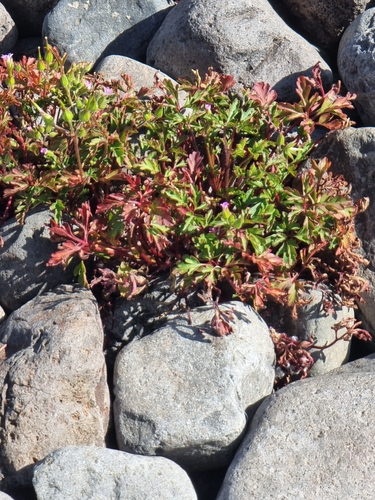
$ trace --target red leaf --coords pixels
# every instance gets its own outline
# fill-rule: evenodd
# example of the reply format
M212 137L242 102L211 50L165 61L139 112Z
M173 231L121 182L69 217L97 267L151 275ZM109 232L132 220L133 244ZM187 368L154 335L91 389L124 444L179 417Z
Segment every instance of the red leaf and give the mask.
M254 84L252 91L249 95L250 98L258 102L263 106L272 104L276 100L277 96L277 92L274 90L270 90L270 84L262 82L259 82Z
M70 258L75 254L79 254L82 260L83 259L88 257L83 250L81 245L75 243L71 241L66 241L61 244L57 252L54 252L51 256L50 260L47 262L47 266L55 266L61 264L65 266Z

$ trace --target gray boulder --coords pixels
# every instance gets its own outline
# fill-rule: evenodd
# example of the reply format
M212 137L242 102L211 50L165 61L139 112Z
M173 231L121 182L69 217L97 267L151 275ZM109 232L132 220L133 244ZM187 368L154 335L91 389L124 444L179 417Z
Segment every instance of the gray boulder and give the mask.
M73 286L66 285L57 288L52 292L37 297L12 314L0 328L0 342L6 345L6 358L0 365L0 422L0 478L10 476L41 459L57 448L68 445L89 445L104 446L109 420L109 393L106 381L106 369L102 350L103 333L97 305L92 293L77 285ZM21 473L19 482L24 481Z
M152 37L163 21L170 7L168 0L129 0L125 2L121 0L113 0L109 2L103 2L99 0L60 0L54 9L44 18L42 35L47 37L50 43L58 47L60 51L68 53L68 63L77 62L90 62L95 63L107 56L113 54L127 56L141 61L145 60L146 49Z
M221 307L225 312L233 308L233 333L225 337L217 337L208 326L214 311L209 307L198 308L192 311L193 326L188 325L187 320L178 315L164 327L141 339L136 339L122 349L116 360L114 376L114 418L118 445L121 450L141 454L165 456L190 469L211 469L228 465L245 430L247 419L251 418L260 401L272 392L274 376L274 348L266 324L251 308L239 302L233 302Z
M161 80L167 79L172 81L176 85L177 83L165 74L145 64L125 56L113 55L105 57L97 66L96 69L96 73L101 73L106 79L113 80L120 80L123 73L131 76L133 81L134 89L138 90L142 87L146 87L150 88L154 87L155 81L155 75Z
M242 443L228 471L217 500L267 500L284 499L369 500L374 499L374 480L375 468L373 458L375 451L375 443L371 437L375 429L374 413L375 409L375 378L373 370L367 372L347 365L344 373L330 374L293 383L266 399L256 413L249 431Z
M360 14L364 11L371 0L332 0L328 2L325 0L281 0L281 8L285 9L290 16L291 13L298 24L298 31L305 35L309 40L320 48L324 49L334 56L342 34L346 27Z
M17 41L18 37L18 30L16 26L14 21L4 6L5 2L3 1L0 5L0 54L6 54L12 51Z
M375 128L371 127L362 128L349 128L329 133L312 152L311 157L318 160L326 156L332 163L331 170L334 175L342 174L352 187L351 195L355 201L360 198L369 197L369 205L367 210L356 218L356 232L361 241L364 256L371 264L361 272L362 276L370 282L370 290L362 295L365 302L358 305L364 317L366 327L375 335L375 310L374 306L375 298L375 178ZM310 165L308 161L306 166Z
M38 500L130 500L141 500L154 498L160 500L196 500L195 491L186 472L173 462L161 457L147 457L133 455L116 450L93 447L68 446L60 449L50 454L39 464L34 467L33 483Z
M42 28L43 20L47 13L57 4L59 0L2 0L2 3L12 17L17 26L21 36L23 38L31 36L40 36Z
M337 305L333 314L325 311L323 306L324 296L323 291L317 289L305 294L304 299L310 302L297 308L297 316L296 320L291 317L286 321L287 325L286 329L289 336L296 335L300 341L308 341L313 336L316 340L316 345L321 346L328 345L335 340L335 331L331 328L345 318L354 318L354 310L344 306L340 307ZM325 350L313 349L309 350L309 354L311 355L315 362L310 371L310 376L315 376L322 375L340 366L347 361L350 349L350 341L341 340ZM340 335L344 334L345 330L341 329L338 333Z
M353 372L375 372L375 354L371 354L363 358L360 358L356 360L337 368L330 373L337 374Z
M158 95L162 95L161 90L155 87L155 77L161 81L170 80L175 87L178 83L167 75L145 64L125 56L112 55L104 58L96 67L96 72L103 74L104 77L109 80L121 80L121 75L124 74L131 76L134 89L138 92L143 86L153 90L153 94ZM186 101L186 92L180 90L179 95L179 102L182 107Z
M364 124L372 126L375 125L375 70L373 62L375 55L375 7L366 11L355 19L345 31L340 42L337 59L338 67L341 77L349 92L355 93L357 97L354 103Z
M0 236L3 240L4 245L0 253L0 305L7 311L13 311L33 298L42 291L50 289L62 283L67 283L72 281L73 276L71 267L66 273L61 266L53 267L47 267L46 265L52 253L56 251L57 245L51 241L48 226L53 214L47 209L36 208L26 216L24 225L20 225L14 218L6 222L0 229Z
M298 76L303 73L308 75L310 70L318 61L322 61L323 77L330 84L332 76L328 66L322 59L315 48L285 24L272 8L267 0L207 0L203 3L199 0L182 0L167 16L147 49L147 63L176 79L183 77L192 77L192 70L198 69L203 76L210 67L219 72L233 75L239 84L250 87L258 81L268 82L277 92L281 101L295 98L295 84Z

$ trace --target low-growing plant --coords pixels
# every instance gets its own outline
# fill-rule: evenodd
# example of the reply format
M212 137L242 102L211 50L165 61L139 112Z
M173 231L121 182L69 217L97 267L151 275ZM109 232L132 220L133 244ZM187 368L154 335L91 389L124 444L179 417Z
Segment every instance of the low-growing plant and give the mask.
M102 76L89 73L90 65L76 64L65 70L66 58L46 42L45 56L14 62L11 55L2 56L0 71L0 160L1 216L3 221L14 213L21 223L29 208L46 203L52 210L51 235L60 244L47 265L67 265L78 257L75 273L82 284L101 289L107 301L119 294L129 299L144 291L150 279L160 272L170 272L176 292L186 297L189 291L199 286L206 300L218 304L223 290L261 310L274 301L295 309L301 302L300 294L307 284L327 285L342 298L344 304L354 306L367 284L356 273L363 260L357 252L359 244L354 231L354 217L364 206L364 201L352 202L349 187L343 177L330 174L328 160L324 159L298 174L298 168L308 157L315 143L311 136L316 127L332 130L352 125L342 109L352 107L353 95L339 96L339 85L325 93L317 64L312 78L300 77L297 82L298 103L278 103L276 92L263 82L239 93L233 92L234 78L210 70L204 79L194 71L194 81L183 81L177 86L170 81L156 79L154 88L134 90L130 76L124 75L120 81L106 81ZM230 333L231 327L216 308L212 325L221 336Z

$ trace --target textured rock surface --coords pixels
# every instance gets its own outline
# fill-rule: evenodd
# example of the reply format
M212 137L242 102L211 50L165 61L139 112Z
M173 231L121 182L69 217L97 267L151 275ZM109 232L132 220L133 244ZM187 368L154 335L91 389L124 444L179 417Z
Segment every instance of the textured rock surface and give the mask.
M352 196L354 200L365 197L369 197L369 206L366 211L356 218L356 232L361 241L364 255L371 264L363 271L363 275L371 284L370 291L363 294L365 303L360 303L359 306L366 322L366 326L375 333L375 310L374 306L375 296L375 178L375 128L371 127L357 128L349 128L328 134L313 151L311 157L317 159L327 157L332 163L331 169L334 174L343 174L345 178L352 186Z
M0 229L0 235L3 239L4 245L0 253L0 304L5 310L13 311L45 289L50 289L62 283L70 282L73 278L71 268L65 273L62 267L47 267L46 265L51 255L56 249L56 244L50 240L50 234L47 226L53 214L47 210L36 209L29 213L25 219L25 223L22 227L15 219L10 219Z
M100 0L60 0L58 4L46 17L43 24L43 37L47 36L50 43L69 55L68 62L90 62L94 63L111 54L122 55L144 61L147 45L167 14L170 5L167 0L129 0L125 2L121 0L113 0L109 2L104 2Z
M6 54L12 50L17 41L18 35L18 30L12 18L4 7L4 1L0 5L0 54Z
M312 498L330 500L369 500L374 498L373 486L375 442L371 437L375 429L374 416L375 406L375 373L347 369L346 373L330 374L294 383L271 396L260 406L252 422L251 428L232 462L217 500L268 500L297 498L303 500Z
M346 27L360 14L366 9L367 5L371 3L369 0L331 0L327 2L326 0L281 0L281 4L288 13L293 15L298 23L299 31L320 48L322 48L333 54L337 48L341 36Z
M346 364L336 369L331 372L332 374L336 374L352 372L375 372L375 354L371 354L363 358L361 358Z
M155 81L155 75L161 80L167 79L172 80L175 85L177 83L165 74L147 65L128 57L115 55L105 57L97 66L96 72L101 73L108 79L120 79L122 74L126 74L132 76L134 87L137 91L142 87L146 87L153 88Z
M0 437L0 472L6 477L43 458L52 451L62 446L78 444L104 446L109 416L109 393L106 381L106 372L102 349L103 335L98 309L94 298L90 292L78 286L60 286L52 292L37 297L12 314L0 329L0 342L7 344L6 358L0 365L0 416L1 420Z
M365 125L375 125L375 68L373 63L375 55L375 8L372 8L357 17L345 31L340 42L337 59L339 72L344 83L349 91L357 94L357 98L354 103Z
M185 471L173 462L161 457L147 457L133 455L115 450L92 447L83 447L69 446L53 452L34 468L33 484L39 500L101 500L143 500L147 499L170 500L193 500L197 498L193 487Z
M175 79L192 76L191 69L198 69L203 76L211 66L217 71L230 74L242 85L251 86L258 81L266 81L277 90L280 100L286 100L294 96L296 80L299 74L308 72L318 61L322 61L323 77L331 82L331 72L318 53L310 44L287 26L271 7L267 0L207 0L203 3L199 0L182 0L168 15L149 45L147 52L147 63L163 71Z
M234 334L221 338L212 335L208 326L213 313L211 308L202 308L192 311L194 327L188 325L186 319L172 321L149 336L135 340L122 349L116 360L114 379L114 416L118 445L121 450L142 454L166 456L191 469L207 469L221 467L229 463L246 426L246 409L250 413L259 402L272 391L274 374L274 350L267 326L252 309L238 302L233 302L235 321Z
M304 298L310 302L298 308L298 318L294 320L290 319L286 329L289 335L296 335L301 340L308 340L313 336L316 340L316 345L321 346L327 345L334 341L335 337L334 331L332 327L343 319L354 317L354 310L343 306L342 308L336 307L335 313L325 313L323 306L323 292L319 290L311 290ZM339 341L330 348L323 350L311 349L309 352L315 361L309 373L313 376L322 375L338 367L347 361L350 348L350 342L344 341ZM340 329L338 335L344 334L344 329Z
M155 77L162 81L166 79L170 80L175 86L178 83L172 79L167 75L147 65L133 59L124 56L112 55L105 58L97 65L96 70L97 73L101 73L108 79L121 80L121 75L126 74L131 76L134 88L137 91L143 87L147 87L154 90L155 95L161 95L162 93L159 89L155 88ZM186 93L183 91L179 91L180 103L182 106L186 98Z
M40 35L41 30L44 18L49 11L57 4L59 0L2 0L2 3L14 20L22 37L36 36Z

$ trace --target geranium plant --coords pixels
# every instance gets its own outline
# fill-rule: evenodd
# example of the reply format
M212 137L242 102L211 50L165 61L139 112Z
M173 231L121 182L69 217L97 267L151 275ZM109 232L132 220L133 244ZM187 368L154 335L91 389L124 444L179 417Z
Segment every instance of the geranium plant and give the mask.
M129 299L144 291L149 280L158 273L170 272L176 290L182 296L199 286L206 300L218 305L223 287L236 297L261 310L274 301L295 309L306 284L323 284L341 296L344 304L353 306L367 284L357 276L358 265L364 261L357 252L359 244L354 232L354 218L365 204L351 200L349 187L341 176L333 177L326 158L298 175L298 169L315 144L311 137L315 128L338 129L352 124L342 110L351 107L352 95L339 96L339 85L325 93L321 82L319 66L315 66L312 78L299 77L297 84L298 103L277 103L277 95L266 83L259 83L239 95L231 91L235 82L232 77L211 71L203 78L195 71L193 81L181 81L179 86L156 78L154 88L135 91L130 76L124 75L120 81L107 81L99 75L90 74L88 64L75 64L65 70L66 58L46 42L45 57L14 62L11 55L3 56L0 68L0 158L1 220L15 214L21 223L29 208L46 203L54 212L50 234L60 244L47 265L68 265L75 256L79 262L74 271L82 284L102 289L107 300L119 294ZM230 333L231 327L216 307L212 325L221 336Z

